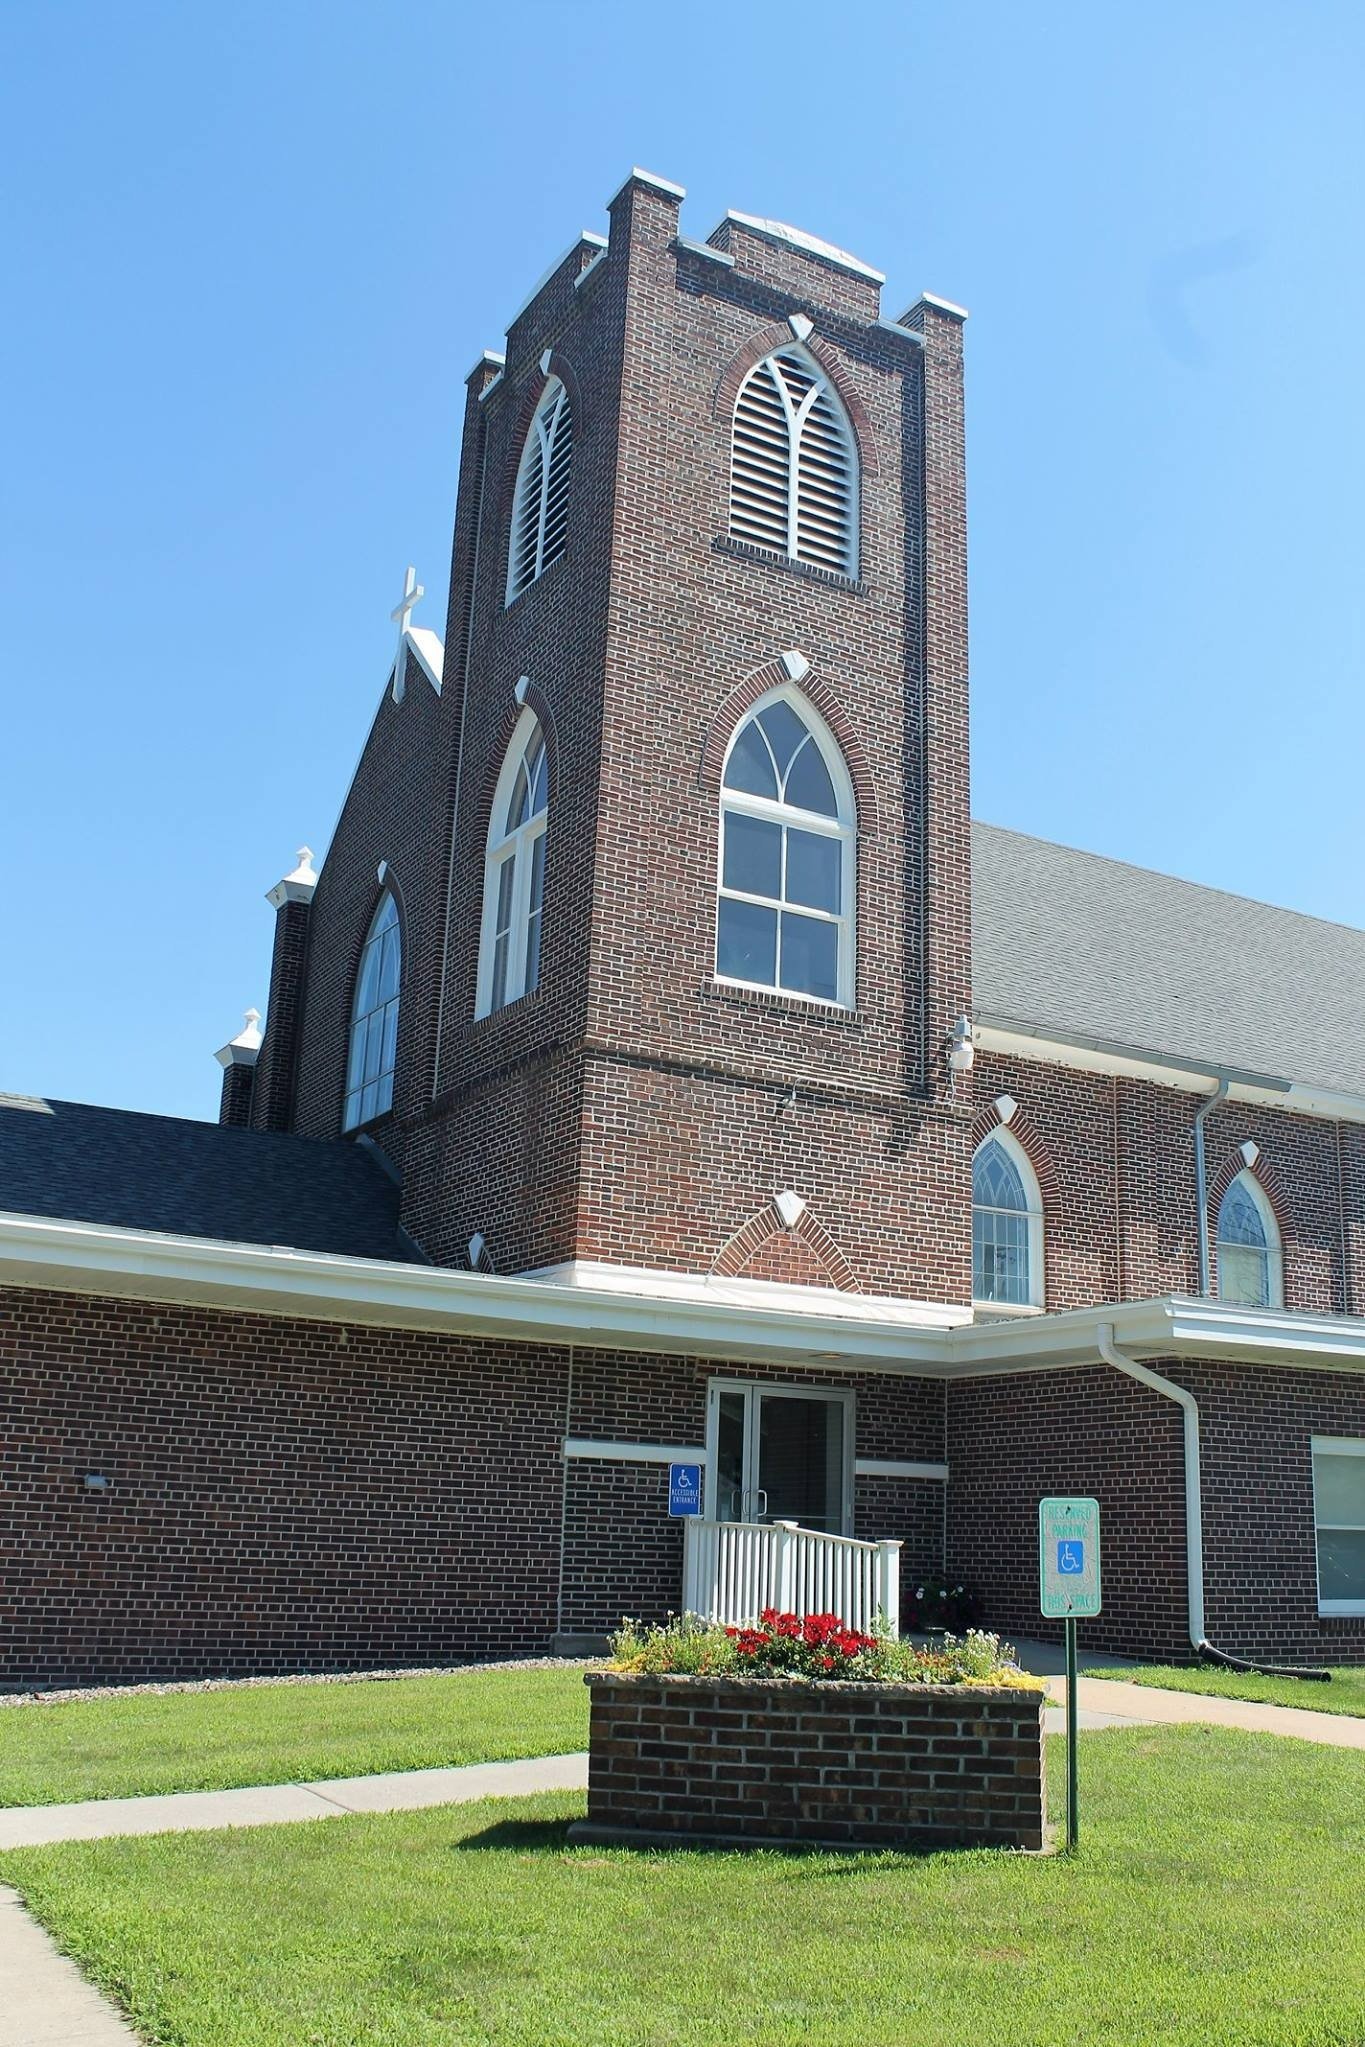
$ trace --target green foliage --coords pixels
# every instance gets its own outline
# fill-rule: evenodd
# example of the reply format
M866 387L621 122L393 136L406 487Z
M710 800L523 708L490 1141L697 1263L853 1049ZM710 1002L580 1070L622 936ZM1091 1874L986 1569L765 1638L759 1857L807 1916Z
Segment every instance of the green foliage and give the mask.
M1013 1650L996 1635L970 1629L963 1639L948 1634L927 1650L890 1634L884 1616L879 1616L871 1635L849 1630L833 1615L798 1617L768 1609L755 1628L738 1628L709 1623L693 1613L670 1618L664 1626L625 1619L611 1641L614 1666L632 1674L787 1676L818 1681L857 1681L925 1684L990 1683L1041 1691L1042 1683L1018 1669Z
M0 1856L0 1879L18 1885L64 1949L130 2012L142 2039L158 2047L735 2047L1359 2047L1365 2032L1365 1922L1360 1911L1365 1779L1355 1752L1201 1726L1081 1734L1084 1829L1079 1855L1038 1858L997 1851L852 1855L568 1848L564 1828L584 1807L573 1793L400 1815L56 1846ZM1048 1757L1056 1819L1065 1793L1060 1742Z
M1206 1665L1196 1667L1145 1665L1129 1667L1086 1668L1081 1675L1203 1695L1296 1707L1326 1713L1365 1716L1365 1667L1335 1667L1328 1683L1284 1676L1241 1673Z

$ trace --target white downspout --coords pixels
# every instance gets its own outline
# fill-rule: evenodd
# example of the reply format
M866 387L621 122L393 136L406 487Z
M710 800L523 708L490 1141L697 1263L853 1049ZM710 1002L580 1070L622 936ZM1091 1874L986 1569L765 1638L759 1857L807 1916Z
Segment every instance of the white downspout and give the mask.
M1197 1235L1200 1296L1206 1298L1211 1295L1211 1265L1207 1205L1207 1189L1204 1134L1204 1122L1215 1105L1227 1095L1229 1082L1221 1076L1197 1112L1194 1121L1194 1136L1197 1218Z
M1206 1645L1205 1629L1199 1408L1191 1392L1124 1354L1115 1346L1113 1325L1105 1323L1097 1329L1097 1346L1102 1359L1120 1372L1179 1404L1183 1412L1187 1571L1188 1629L1190 1642L1197 1651Z

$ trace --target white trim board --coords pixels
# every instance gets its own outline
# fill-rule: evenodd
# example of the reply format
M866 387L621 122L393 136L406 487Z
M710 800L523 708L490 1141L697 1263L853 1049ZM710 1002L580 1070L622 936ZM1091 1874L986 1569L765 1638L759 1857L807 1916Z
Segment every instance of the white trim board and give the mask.
M521 1275L512 1276L116 1228L83 1222L0 1213L0 1284L220 1308L228 1312L433 1331L455 1338L493 1337L563 1349L570 1345L785 1365L844 1374L866 1369L904 1376L952 1379L1100 1364L1098 1331L1106 1327L1131 1355L1157 1359L1184 1356L1359 1373L1365 1371L1365 1319L1292 1310L1243 1308L1187 1296L1167 1296L1006 1321L934 1327L876 1312L892 1305L847 1295L839 1311L774 1301L740 1304L708 1290L674 1297L645 1292L638 1275L622 1274L631 1291Z
M615 1462L667 1464L678 1463L705 1463L706 1449L696 1446L667 1446L569 1437L561 1445L565 1459L590 1459Z
M855 1477L883 1477L946 1481L949 1475L948 1463L925 1462L871 1458L855 1458L854 1471Z

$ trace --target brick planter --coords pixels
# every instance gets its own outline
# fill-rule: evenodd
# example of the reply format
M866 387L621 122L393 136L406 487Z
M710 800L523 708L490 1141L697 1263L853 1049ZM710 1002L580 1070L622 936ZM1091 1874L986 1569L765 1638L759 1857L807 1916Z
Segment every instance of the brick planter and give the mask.
M817 1844L833 1847L1003 1846L1036 1850L1046 1845L1042 1693L1008 1689L588 1673L591 1703L588 1815L571 1830L575 1840Z

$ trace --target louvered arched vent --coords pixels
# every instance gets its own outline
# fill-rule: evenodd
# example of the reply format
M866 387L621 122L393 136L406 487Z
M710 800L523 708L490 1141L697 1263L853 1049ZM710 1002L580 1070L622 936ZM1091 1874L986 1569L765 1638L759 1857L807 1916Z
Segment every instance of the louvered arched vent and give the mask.
M516 482L509 556L507 595L508 604L563 553L566 535L573 436L572 414L565 385L551 378L538 405L526 438Z
M827 379L803 350L784 350L762 360L743 383L736 405L732 447L730 530L732 537L846 575L856 575L857 475L855 446L843 408Z

